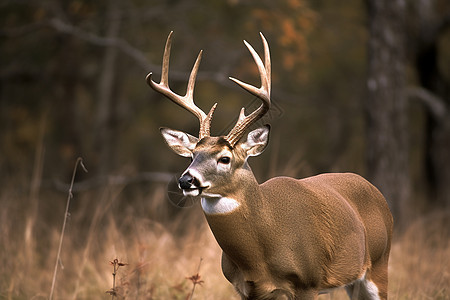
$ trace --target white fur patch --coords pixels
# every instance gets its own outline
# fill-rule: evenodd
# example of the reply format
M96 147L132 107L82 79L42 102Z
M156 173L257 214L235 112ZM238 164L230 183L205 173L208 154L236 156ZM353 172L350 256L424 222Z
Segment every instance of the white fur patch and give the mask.
M219 197L215 198L202 198L201 200L201 204L202 208L206 214L224 214L232 212L240 206L240 205L235 199L223 197Z
M379 297L379 291L377 287L372 281L368 280L364 280L364 284L367 292L370 298L369 299L377 300L381 299Z
M353 286L353 290L347 290L347 292L350 298L353 299L353 297L363 296L364 299L373 300L380 300L378 287L376 286L374 282L371 281L366 278L366 271L363 276L359 279L351 283Z
M183 195L186 196L192 196L194 197L199 195L200 193L199 189L192 189L190 190L183 190Z

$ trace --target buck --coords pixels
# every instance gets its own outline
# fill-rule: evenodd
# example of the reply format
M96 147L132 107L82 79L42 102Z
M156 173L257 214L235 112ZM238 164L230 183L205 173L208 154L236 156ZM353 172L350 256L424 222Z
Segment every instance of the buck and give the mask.
M178 95L169 89L168 72L172 35L171 31L166 42L163 58L161 81L157 83L152 80L152 72L147 75L146 82L155 90L195 115L200 121L199 138L178 130L162 128L161 133L170 148L179 155L191 158L191 163L179 179L179 187L184 194L201 198L201 206L211 229L222 250L222 271L227 280L232 283L242 299L316 299L318 295L343 286L351 299L387 299L388 273L388 263L393 226L393 220L385 199L375 187L359 175L348 173L333 173L319 175L299 180L287 177L275 177L261 184L257 182L248 163L248 158L262 153L268 142L270 126L263 126L250 132L243 138L247 130L269 110L271 103L271 64L268 43L261 33L265 56L264 63L251 45L244 41L258 67L261 83L260 89L231 77L230 79L262 101L259 107L247 116L242 108L236 124L226 136L210 137L210 124L217 102L207 114L195 105L193 99L194 87L202 52L198 56L191 72L185 97Z

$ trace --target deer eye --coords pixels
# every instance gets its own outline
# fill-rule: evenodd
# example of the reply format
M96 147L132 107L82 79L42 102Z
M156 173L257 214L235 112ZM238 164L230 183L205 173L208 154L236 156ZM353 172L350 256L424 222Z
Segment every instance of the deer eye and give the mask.
M226 156L222 156L224 157L220 157L218 161L220 163L225 164L229 164L231 160L230 157Z

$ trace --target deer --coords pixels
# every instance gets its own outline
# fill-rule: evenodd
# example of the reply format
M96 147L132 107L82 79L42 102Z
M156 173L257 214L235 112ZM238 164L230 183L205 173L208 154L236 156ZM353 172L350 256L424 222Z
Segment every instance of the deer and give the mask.
M235 83L261 101L261 105L247 116L243 107L240 113L237 122L227 135L214 137L210 133L211 122L217 103L206 113L194 104L193 96L195 83L202 54L201 50L192 69L184 97L169 89L168 71L172 37L172 31L168 36L164 50L160 84L152 80L152 73L147 74L146 81L151 88L196 116L200 124L198 137L185 132L162 127L160 131L167 145L177 154L191 159L191 163L178 179L178 186L184 195L198 198L210 229L222 251L221 265L224 276L234 287L241 299L317 299L318 295L343 286L351 299L388 299L388 264L393 228L393 219L385 198L378 189L361 176L351 173L326 173L302 179L286 177L274 177L259 185L248 163L248 158L260 155L268 145L270 126L264 125L247 133L248 129L267 113L271 105L271 63L269 47L264 35L260 33L264 50L264 62L250 44L243 40L258 68L261 84L260 88L230 77Z

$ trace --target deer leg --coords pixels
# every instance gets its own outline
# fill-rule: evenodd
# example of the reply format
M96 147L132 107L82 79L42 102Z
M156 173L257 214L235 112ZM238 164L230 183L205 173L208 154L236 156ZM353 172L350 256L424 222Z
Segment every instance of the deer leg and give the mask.
M384 259L380 259L372 265L372 266L367 272L365 276L346 287L347 294L351 300L387 300L388 274L387 264Z
M360 282L358 281L350 285L345 287L346 291L348 295L351 300L358 300L359 298L360 291L361 287L360 286Z
M368 272L365 278L364 283L364 287L367 294L371 295L371 298L367 299L375 299L386 300L388 293L388 257L381 257L378 261L374 262L371 268Z
M248 292L244 278L241 272L238 267L233 261L229 259L225 252L222 252L222 271L225 277L234 287L237 292L243 300L247 299L247 297L245 296Z

